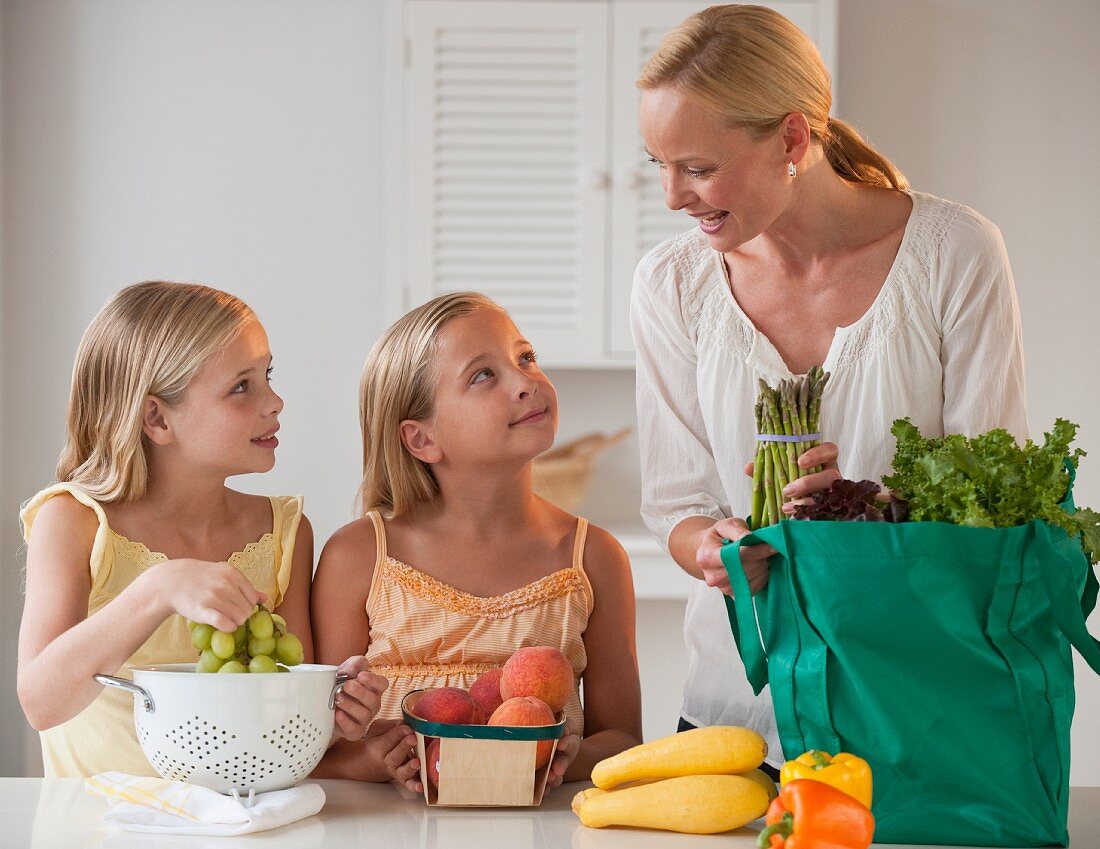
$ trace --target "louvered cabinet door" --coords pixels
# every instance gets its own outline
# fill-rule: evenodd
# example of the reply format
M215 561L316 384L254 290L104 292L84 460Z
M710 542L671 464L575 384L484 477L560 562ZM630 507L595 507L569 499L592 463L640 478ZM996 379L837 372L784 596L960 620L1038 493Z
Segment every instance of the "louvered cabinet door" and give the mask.
M505 306L548 366L597 364L605 357L607 242L607 7L599 2L410 2L406 4L407 74L404 241L409 307L445 292L471 289L484 292Z
M612 124L611 257L609 274L608 337L611 357L633 357L633 348L629 327L629 302L634 270L642 255L662 241L697 225L685 213L668 210L660 184L658 168L647 160L636 120L640 93L635 83L646 60L656 51L665 34L690 15L712 3L683 0L679 2L616 2L612 4ZM795 0L771 3L754 0L759 5L768 5L788 17L814 40L833 76L835 98L836 0Z

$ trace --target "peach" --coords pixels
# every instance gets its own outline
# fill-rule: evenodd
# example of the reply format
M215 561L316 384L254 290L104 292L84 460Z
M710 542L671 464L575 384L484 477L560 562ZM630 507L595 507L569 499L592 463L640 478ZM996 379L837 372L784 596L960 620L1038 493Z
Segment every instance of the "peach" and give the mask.
M534 696L546 703L554 714L563 709L574 690L575 682L572 666L561 652L553 647L542 646L521 648L510 657L503 667L500 687L503 700L524 696Z
M486 717L490 717L502 703L500 682L503 671L500 667L484 673L475 680L469 691L474 700L479 704Z
M431 738L426 748L425 756L427 763L427 773L428 781L432 787L438 788L439 782L439 764L440 742L440 738Z
M467 691L456 687L444 687L425 692L414 705L413 712L422 719L432 722L452 724L475 724L481 713L480 708Z
M555 724L555 715L548 705L539 698L527 696L511 698L503 702L492 715L487 723L491 726L542 726ZM547 763L556 744L556 740L546 740L537 742L535 768L538 769Z

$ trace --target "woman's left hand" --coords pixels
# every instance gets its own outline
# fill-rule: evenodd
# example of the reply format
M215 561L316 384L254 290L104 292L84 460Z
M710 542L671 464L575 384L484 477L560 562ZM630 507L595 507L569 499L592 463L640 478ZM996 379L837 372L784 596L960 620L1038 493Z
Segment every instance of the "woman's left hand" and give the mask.
M552 788L560 786L563 782L566 771L571 762L578 755L580 744L580 738L578 734L566 733L558 742L553 758L546 786L546 793Z
M809 449L798 458L798 464L801 470L821 466L822 471L807 475L789 483L783 490L783 495L786 500L782 507L783 512L789 514L794 512L795 504L802 500L809 498L812 494L829 489L835 481L842 478L838 463L838 448L834 443L826 442Z
M793 514L795 505L803 502L816 492L824 491L830 488L833 482L843 477L838 465L838 448L834 443L826 442L809 449L798 458L799 469L808 469L821 465L822 471L801 477L790 483L783 489L784 503L781 508L785 514ZM750 462L745 467L745 474L752 477L755 464Z
M366 656L352 656L338 667L337 674L352 676L344 684L335 701L335 732L346 740L356 741L364 739L368 727L379 710L382 693L387 689L389 682L383 677L370 672Z

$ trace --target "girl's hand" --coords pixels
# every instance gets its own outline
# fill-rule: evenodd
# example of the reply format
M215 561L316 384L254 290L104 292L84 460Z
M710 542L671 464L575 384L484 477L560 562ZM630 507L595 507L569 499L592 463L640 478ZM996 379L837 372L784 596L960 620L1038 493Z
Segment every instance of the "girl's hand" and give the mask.
M724 542L738 540L750 533L746 524L741 518L727 518L719 521L700 534L696 551L696 561L702 571L706 585L720 589L723 593L732 597L732 591L726 570L721 558L721 552ZM767 584L769 570L768 558L777 552L769 545L759 544L740 548L741 565L748 580L751 593L755 594Z
M380 763L392 779L402 784L409 790L415 793L422 793L424 788L419 779L420 762L416 754L417 743L415 733L407 726L396 720L376 720L368 729L365 744L369 751L372 761Z
M563 782L565 773L569 765L578 754L581 741L579 735L570 733L563 736L558 742L551 765L546 785L546 793L552 788L560 786Z
M335 730L339 736L351 741L363 740L371 723L380 707L381 695L389 686L388 680L381 676L370 672L366 657L359 655L349 658L338 667L337 674L352 676L343 686L335 701Z
M212 562L186 558L163 562L146 571L140 578L154 588L154 596L166 614L177 613L195 622L206 623L221 631L232 632L247 620L256 605L267 601L267 596L252 585L242 572L224 562Z

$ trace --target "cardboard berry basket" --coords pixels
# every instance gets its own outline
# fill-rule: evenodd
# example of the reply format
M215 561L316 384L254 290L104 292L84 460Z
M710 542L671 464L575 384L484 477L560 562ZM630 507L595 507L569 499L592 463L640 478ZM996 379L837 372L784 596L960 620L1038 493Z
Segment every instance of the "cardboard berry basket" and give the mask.
M492 807L499 806L528 807L541 805L553 757L536 772L535 768L536 750L539 741L558 740L566 733L565 713L559 713L556 724L544 726L499 726L451 724L426 721L413 713L416 703L427 690L414 690L402 699L403 720L416 734L420 772L426 803L430 806L459 807ZM427 747L431 737L440 738L438 789L428 781Z

